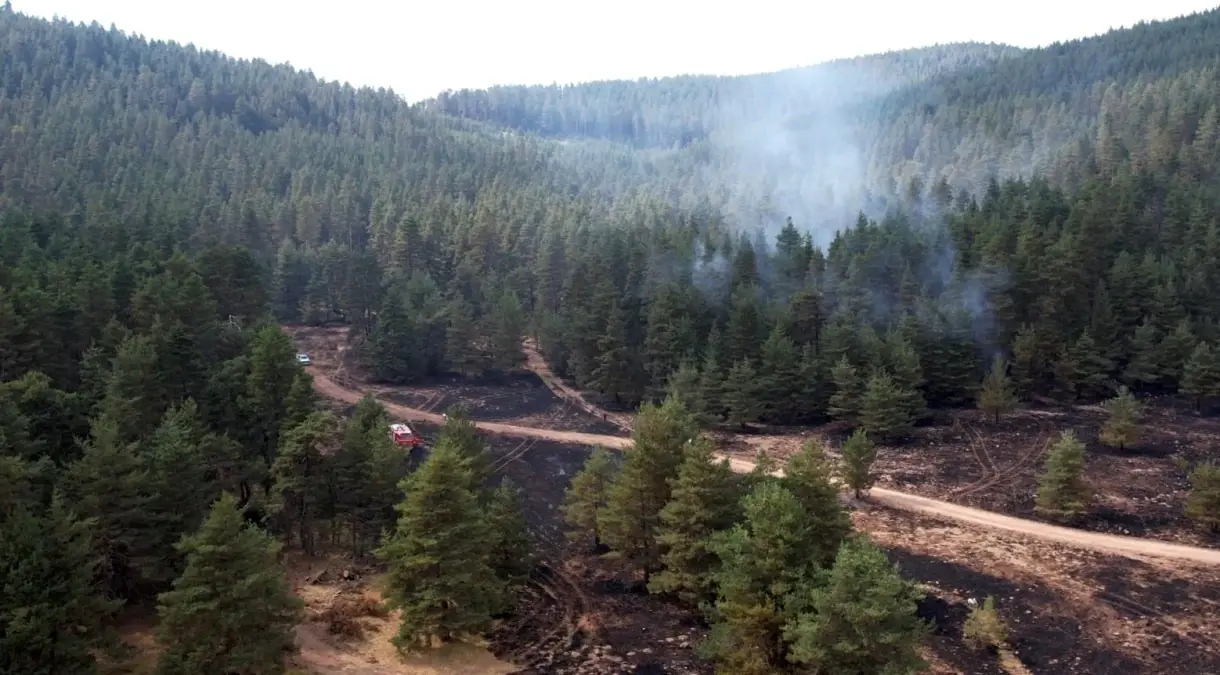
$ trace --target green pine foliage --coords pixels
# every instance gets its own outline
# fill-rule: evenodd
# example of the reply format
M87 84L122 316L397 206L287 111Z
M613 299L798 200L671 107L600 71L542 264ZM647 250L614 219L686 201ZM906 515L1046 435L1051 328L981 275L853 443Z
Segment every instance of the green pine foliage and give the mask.
M972 607L971 611L963 625L963 641L976 649L996 649L1006 646L1008 635L1007 627L995 606L995 600L993 596L987 596L983 604Z
M872 436L883 441L893 441L905 437L911 430L914 420L912 400L914 390L903 388L889 373L877 372L869 379L860 402L859 423Z
M255 527L244 522L235 499L227 493L217 501L199 531L183 538L178 547L186 558L186 568L170 590L159 596L158 642L165 648L157 663L157 675L177 675L242 672L275 674L285 672L285 657L295 649L294 627L302 615L303 603L292 591L277 561L280 544Z
M1105 403L1107 418L1102 427L1099 434L1099 440L1104 444L1122 449L1132 447L1138 441L1140 404L1126 387L1121 387L1117 395Z
M482 495L493 472L493 460L486 443L478 434L476 426L465 408L458 406L453 406L445 414L445 423L441 430L438 444L442 442L451 445L465 464L469 482L467 486L473 493Z
M820 439L812 439L803 444L801 451L791 456L785 465L781 484L798 499L813 525L816 539L816 551L812 560L822 567L829 567L833 561L840 545L852 531L851 521L839 500L839 491L834 482L837 478Z
M843 478L848 488L854 491L856 498L860 498L862 494L872 487L874 480L871 468L877 454L877 448L864 430L856 430L842 446Z
M97 672L98 652L114 644L105 629L121 602L106 599L103 590L96 584L99 560L93 553L93 522L76 518L67 508L63 499L57 496L45 514L34 513L24 504L7 511L0 520L0 591L0 672L36 675L88 675Z
M697 605L714 601L714 577L721 563L710 546L714 535L732 526L739 518L742 481L729 467L727 460L715 460L713 443L707 437L699 437L687 449L672 488L671 497L659 514L660 526L656 538L663 551L659 560L663 569L650 579L648 588L653 593L673 593L686 602Z
M566 490L564 503L561 508L563 518L568 527L567 537L573 541L591 542L595 547L600 544L598 521L598 513L605 507L608 490L616 472L616 468L613 459L605 448L596 447L579 473L575 475Z
M523 492L511 479L506 477L492 492L486 508L488 531L491 538L489 564L500 580L510 589L518 587L525 583L533 566L530 535L523 511Z
M338 423L332 413L321 411L312 413L301 422L287 430L282 437L282 446L271 469L271 475L274 481L269 503L269 513L274 518L277 528L289 541L298 543L307 554L314 554L317 526L321 520L331 515L334 507L330 485L330 463L324 457L331 454L331 450L338 440Z
M837 419L862 429L844 448L843 480L853 491L867 490L877 442L900 440L915 420L974 402L997 421L1012 405L1003 378L984 374L981 353L1010 353L1011 391L1026 400L1103 401L1122 382L1134 397L1187 394L1203 413L1216 396L1220 269L1220 97L1214 65L1220 10L1041 49L963 43L866 57L758 77L693 78L451 92L413 107L389 91L356 90L295 70L147 40L113 30L34 18L0 9L0 157L0 513L23 533L16 544L58 587L6 586L37 607L54 600L82 612L92 605L66 570L87 541L101 596L147 605L187 563L169 544L200 526L215 495L232 490L240 512L305 546L342 546L358 557L381 544L410 461L386 436L387 419L369 402L326 434L309 436L317 382L297 363L291 331L348 330L331 375L342 386L363 367L378 381L400 384L449 373L477 376L520 368L522 338L529 332L558 376L625 406L647 403L621 473L603 456L573 483L565 514L579 539L603 538L637 569L666 573L665 554L683 549L660 541L688 452L700 423L789 425ZM717 662L740 672L794 671L773 615L804 611L778 601L770 574L726 565L739 581L704 592L731 598L716 630L739 650ZM467 529L452 538L466 579L494 579L489 537L476 541L496 500L486 446L459 412L441 435L460 468L449 471ZM783 480L756 473L744 481L755 490L786 489L824 537L805 552L823 568L843 533L819 458L801 455ZM794 144L861 158L864 181L845 191L841 173L792 166L735 129L774 127L776 109L793 113L782 125ZM477 597L456 618L415 598L405 641L477 631L506 596L455 581ZM1058 514L1082 509L1081 448L1054 452L1040 485L1039 507ZM853 631L807 630L808 658L825 671L889 668L852 662ZM88 672L96 632L89 620L64 641L56 672ZM1210 470L1199 469L1191 509L1210 524ZM53 545L23 540L71 521L90 528ZM1110 424L1105 438L1128 447L1132 424ZM47 515L56 490L80 520ZM740 519L739 545L724 551L750 551L755 531ZM414 552L400 562L403 579L418 576ZM747 183L731 158L755 157ZM670 393L686 414L657 413ZM422 506L407 529L427 533ZM822 125L810 119L842 121L828 141ZM842 654L824 650L829 634L846 646ZM793 594L808 601L826 577ZM680 517L674 533L707 525Z
M727 409L726 421L731 425L745 426L758 420L763 413L765 404L759 398L763 391L757 372L750 360L740 360L732 366L723 384L722 401Z
M1220 355L1215 352L1207 342L1199 342L1184 366L1183 371L1182 392L1191 396L1197 410L1201 408L1204 401L1220 396Z
M1191 491L1187 501L1186 514L1204 529L1214 531L1220 530L1220 465L1213 463L1201 463L1193 469L1189 476L1191 487Z
M793 601L805 607L785 626L785 638L792 643L789 660L819 673L839 674L860 673L883 673L887 675L906 675L923 671L927 667L919 652L922 640L931 631L916 616L916 604L923 596L912 582L903 579L881 550L862 537L845 542L839 551L825 583L808 590L808 597Z
M834 384L834 391L829 400L828 414L833 418L854 423L861 411L864 388L856 368L849 363L845 356L835 363L831 370L831 377Z
M646 578L660 567L661 549L656 539L661 526L660 513L670 499L673 480L677 478L684 454L698 435L693 415L677 399L668 399L659 406L648 404L642 406L633 423L633 446L629 449L620 469L607 488L605 507L597 512L597 528L601 539L625 559L626 563L643 572Z
M1011 412L1015 408L1017 401L1011 381L1007 374L1007 363L1000 356L996 356L993 360L991 367L978 392L977 405L980 410L987 415L992 417L994 422L998 425L1001 415Z
M401 652L431 647L436 643L468 639L491 628L492 615L502 604L503 586L491 565L491 533L477 496L471 489L468 465L452 438L442 438L432 450L427 460L400 484L405 496L397 508L398 518L395 530L376 552L389 568L384 594L388 605L401 611L401 623L393 642Z
M1091 492L1083 477L1084 467L1084 444L1076 438L1072 431L1065 431L1051 448L1038 479L1038 487L1036 497L1036 507L1039 511L1053 515L1070 517L1084 513L1088 509L1091 496Z
M92 520L98 575L111 598L143 602L155 597L159 585L172 578L173 542L166 540L166 514L154 510L150 492L150 480L146 464L134 445L121 443L119 426L106 416L95 421L82 457L67 468L61 482L65 498L79 517Z
M816 536L813 523L796 497L778 482L767 481L759 484L743 499L744 520L730 530L714 537L712 548L723 564L715 577L718 596L712 619L712 631L701 648L703 653L717 663L717 671L744 675L769 675L787 668L788 649L783 638L785 625L795 617L791 609L795 600L807 591L817 569L814 558Z
M333 488L333 507L336 524L347 536L354 556L359 559L374 547L382 531L390 528L394 521L393 505L399 497L397 483L406 473L398 448L394 446L388 435L389 418L382 406L370 396L364 396L343 431L342 439L329 462L328 469L331 473L330 484Z

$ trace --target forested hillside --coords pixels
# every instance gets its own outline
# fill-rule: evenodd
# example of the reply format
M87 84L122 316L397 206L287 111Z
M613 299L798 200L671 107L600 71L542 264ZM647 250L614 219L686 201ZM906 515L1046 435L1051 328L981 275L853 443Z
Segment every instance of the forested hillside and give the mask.
M744 217L763 191L783 211L810 227L839 227L840 211L912 189L923 191L943 179L953 188L981 192L992 175L1001 179L1045 175L1056 185L1075 190L1096 168L1110 174L1120 163L1155 171L1188 168L1197 179L1209 178L1210 159L1202 154L1220 123L1215 105L1220 51L1220 10L1032 50L977 44L950 45L835 62L809 68L743 77L685 77L635 82L603 82L563 87L501 87L483 91L445 92L423 107L561 138L596 137L643 147L685 146L657 153L656 162L669 182L695 185ZM1198 147L1184 141L1201 137Z
M751 76L687 76L627 81L608 81L560 86L498 86L483 90L446 91L420 107L555 138L588 137L622 142L637 148L681 146L705 140L721 129L777 112L796 118L812 109L860 102L939 75L981 66L1019 54L1021 50L1007 46L968 43L917 49L837 61L822 65Z
M766 232L717 208L715 194L671 178L654 160L595 142L564 145L408 107L391 94L325 84L297 71L129 37L95 27L48 23L4 12L6 117L2 196L12 206L63 213L79 244L107 251L103 231L195 252L208 243L243 244L253 251L280 320L348 320L377 374L401 382L448 370L475 374L514 367L520 335L532 331L559 372L628 406L659 395L672 378L697 380L706 414L739 422L804 420L852 413L830 402L837 391L865 385L876 367L931 406L965 403L992 355L1009 358L1023 394L1098 397L1121 381L1141 390L1188 387L1185 368L1199 340L1214 340L1217 239L1215 216L1216 88L1184 85L1213 74L1204 55L1220 14L1209 13L1025 54L982 47L945 48L842 65L905 62L892 79L927 79L905 93L957 91L940 105L992 120L988 110L1010 110L1012 133L1035 133L1039 114L1021 127L1015 97L1050 101L1077 120L1069 93L1086 102L1089 87L1103 99L1143 92L1098 132L1113 131L1079 166L1072 186L1042 179L988 184L973 198L940 182L901 194L881 220L847 220L826 247L799 220ZM1121 52L1100 71L1083 65ZM4 247L10 265L22 259L17 245ZM1042 91L1014 77L1047 79Z
M1202 407L1220 395L1220 188L1219 11L1034 51L971 44L900 53L756 79L697 78L454 94L415 109L390 93L321 82L310 74L87 26L31 19L5 8L0 19L0 569L25 582L2 585L0 664L17 672L88 672L116 601L148 606L178 578L180 592L160 596L172 646L165 673L199 672L213 617L191 594L210 575L241 574L251 595L230 600L267 608L250 621L285 640L298 608L267 571L278 544L240 522L237 507L288 544L308 551L323 538L365 555L394 522L395 480L407 471L386 447L383 411L367 400L347 423L314 410L311 384L275 322L351 324L352 349L384 383L418 382L443 373L494 377L520 368L522 338L533 336L555 372L627 409L678 394L645 414L669 418L656 448L668 474L635 464L626 475L653 481L646 524L632 521L629 479L608 518L646 573L664 568L652 532L684 450L671 444L702 424L787 424L835 419L897 444L928 411L973 404L988 364L1025 399L1098 400L1119 389L1189 395ZM396 532L381 549L398 574L395 602L408 605L432 499L455 505L463 578L485 581L468 628L484 628L521 572L484 565L520 553L494 517L513 521L512 495L471 479L458 497L439 497L484 449L457 415L427 471L412 473ZM740 514L725 506L723 522L740 524L720 547L741 564L724 573L730 614L758 600L742 589L772 587L744 553L776 513L799 526L800 505L776 483L764 482ZM820 552L824 567L844 558L838 583L853 588L849 565L886 566L880 555L853 545ZM801 659L816 660L826 637L811 610L794 616ZM712 642L716 657L728 663L751 655L731 629ZM795 98L753 98L758 91L794 91L791 80L821 82ZM804 460L816 488L830 490L814 448ZM909 590L896 584L895 615L911 619ZM220 569L213 550L231 543L238 569ZM29 606L47 611L35 626L8 608ZM57 640L51 662L38 645L49 634ZM908 660L913 645L903 639L893 660ZM83 620L76 632L56 632L71 617ZM695 458L690 481L711 464ZM710 593L704 568L696 595Z

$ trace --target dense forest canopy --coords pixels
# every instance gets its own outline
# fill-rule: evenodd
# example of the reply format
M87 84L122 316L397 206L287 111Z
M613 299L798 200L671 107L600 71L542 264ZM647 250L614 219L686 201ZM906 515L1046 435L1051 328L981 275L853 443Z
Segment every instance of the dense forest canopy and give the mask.
M83 615L100 619L56 640L56 660L37 672L87 672L116 602L162 606L179 639L165 672L194 672L207 611L191 603L191 587L215 572L214 545L226 541L282 643L297 608L264 570L277 545L241 523L238 511L306 552L327 536L361 556L376 548L396 571L395 603L413 603L413 551L438 536L469 547L454 554L477 585L479 612L452 621L482 628L521 571L491 567L520 542L477 543L491 517L515 523L512 488L492 491L469 468L485 450L458 415L434 464L410 475L407 501L392 512L406 468L386 442L384 413L370 398L346 422L314 410L312 384L276 323L349 323L353 349L377 380L407 384L446 372L490 377L520 368L523 337L533 336L555 372L652 422L652 464L625 464L614 507L576 509L647 573L667 570L662 546L651 536L671 495L666 478L732 482L667 442L706 425L788 424L838 419L860 430L853 452L868 457L874 440L899 443L928 412L972 403L988 369L1023 399L1098 400L1119 390L1190 395L1201 408L1220 396L1220 181L1220 10L1036 50L970 43L907 51L750 78L697 77L449 93L416 107L390 93L323 82L307 73L84 25L28 18L0 10L0 544L0 569L33 582L3 585L0 665L20 670L38 663L37 639L10 632L11 607L48 607L43 629ZM739 504L720 505L718 555L738 561L715 574L661 576L657 586L723 602L717 659L740 657L731 628L754 598L749 553L765 548L768 521L807 511L785 487L763 481ZM790 621L794 659L817 660L823 586L797 612L769 618L768 636ZM820 582L852 587L851 566L877 567L880 554L853 545L818 552ZM456 531L425 533L434 502L454 507ZM822 457L809 449L805 496L822 494ZM420 612L401 642L436 629ZM471 479L459 496L444 491L460 475ZM641 526L632 494L652 505ZM681 506L665 527L713 527L683 522ZM892 611L909 617L905 595Z
M809 228L840 229L844 215L862 207L879 216L887 199L910 188L925 189L943 179L953 188L982 193L990 176L1002 179L1045 175L1058 186L1076 190L1086 178L1092 162L1129 162L1154 169L1190 159L1178 156L1181 142L1199 132L1214 134L1220 12L1215 10L1032 50L995 45L956 44L839 61L807 68L743 77L685 77L635 82L602 82L562 87L508 87L443 93L421 107L563 139L593 137L649 149L662 177L721 200L716 205L747 221L761 201L780 206L763 220L777 229L787 215Z

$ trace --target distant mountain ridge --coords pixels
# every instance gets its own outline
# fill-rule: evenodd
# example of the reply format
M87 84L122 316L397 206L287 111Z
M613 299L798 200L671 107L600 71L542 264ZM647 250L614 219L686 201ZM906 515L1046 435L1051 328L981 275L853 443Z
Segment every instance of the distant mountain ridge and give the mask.
M667 180L696 186L739 217L766 192L768 201L803 221L838 221L853 207L932 189L984 191L990 179L1046 174L1055 184L1073 188L1100 163L1106 172L1121 164L1165 170L1200 160L1180 147L1215 126L1220 50L1220 10L1211 10L1036 49L969 43L907 50L767 74L731 77L695 76L563 86L502 87L444 93L418 107L550 138L609 141L641 152Z
M1025 50L1005 45L977 43L957 43L836 60L810 66L744 76L687 75L631 80L606 80L570 85L502 86L444 92L417 105L421 108L556 138L594 138L619 141L637 147L664 147L687 144L708 137L717 127L746 120L764 109L779 108L798 115L809 108L860 101L939 75L979 66L1018 55Z

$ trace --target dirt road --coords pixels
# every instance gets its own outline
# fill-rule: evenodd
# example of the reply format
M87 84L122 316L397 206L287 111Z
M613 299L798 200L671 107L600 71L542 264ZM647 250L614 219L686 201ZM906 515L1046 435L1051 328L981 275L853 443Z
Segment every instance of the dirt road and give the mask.
M537 438L567 443L592 446L602 446L613 449L623 449L631 446L631 440L627 438L594 434L527 427L486 421L475 421L476 428L495 434ZM321 372L312 372L315 388L320 393L328 398L350 404L355 404L363 397L364 393L339 384ZM445 421L441 414L423 411L382 399L377 399L392 417L409 421L418 421L441 425Z
M1009 532L1030 537L1132 558L1156 558L1180 560L1220 567L1220 550L1186 546L1159 541L1091 532L1017 518L901 492L875 487L869 493L871 501L886 506ZM632 445L630 439L605 435L544 429L492 422L476 421L476 427L489 433L538 438L560 442L619 449L624 449ZM313 372L314 382L318 392L329 398L351 404L358 402L363 393L338 384L323 373ZM422 411L385 400L379 400L393 417L442 425L443 417L439 414ZM727 457L733 470L745 474L754 468L753 462L734 457ZM595 410L589 403L580 401L591 412ZM570 400L570 394L563 398Z

